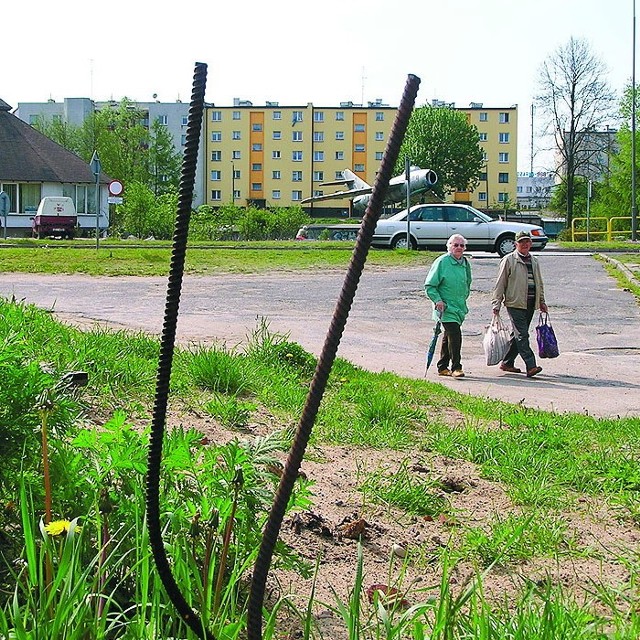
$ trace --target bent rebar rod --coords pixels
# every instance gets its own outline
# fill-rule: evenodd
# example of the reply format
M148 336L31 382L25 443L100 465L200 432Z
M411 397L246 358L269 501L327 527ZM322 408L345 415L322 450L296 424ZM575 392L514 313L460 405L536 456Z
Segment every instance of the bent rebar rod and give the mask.
M323 348L310 387L294 439L265 528L262 541L254 567L248 609L247 640L262 640L262 611L266 581L276 541L311 432L363 269L375 227L380 215L384 199L408 124L421 79L414 75L409 75L367 208Z

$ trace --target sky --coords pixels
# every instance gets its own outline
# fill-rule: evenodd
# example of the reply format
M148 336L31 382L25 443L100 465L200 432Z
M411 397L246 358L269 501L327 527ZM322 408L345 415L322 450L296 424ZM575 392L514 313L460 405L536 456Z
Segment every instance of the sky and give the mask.
M266 100L279 102L280 106L307 105L333 107L344 101L364 103L378 99L391 106L398 106L409 73L421 77L416 107L438 99L463 107L478 101L486 107L518 106L518 171L528 171L531 164L531 111L541 64L572 37L586 39L593 53L607 66L609 86L618 94L632 80L634 0L405 0L396 4L387 0L327 0L308 4L302 0L264 0L152 2L145 0L110 0L104 3L35 1L14 1L3 4L0 64L0 98L15 108L21 102L63 101L67 97L146 101L190 101L195 62L207 63L206 102L229 107L237 97L261 106ZM548 158L539 150L537 131L543 126L534 113L534 171L548 169Z

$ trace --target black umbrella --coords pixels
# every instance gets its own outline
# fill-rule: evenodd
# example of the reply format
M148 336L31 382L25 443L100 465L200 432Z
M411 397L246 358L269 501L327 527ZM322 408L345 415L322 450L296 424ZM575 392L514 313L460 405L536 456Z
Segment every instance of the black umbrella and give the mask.
M428 369L433 359L438 339L439 336L442 330L441 321L441 313L439 318L434 326L433 335L428 348L426 356L425 377L426 377Z

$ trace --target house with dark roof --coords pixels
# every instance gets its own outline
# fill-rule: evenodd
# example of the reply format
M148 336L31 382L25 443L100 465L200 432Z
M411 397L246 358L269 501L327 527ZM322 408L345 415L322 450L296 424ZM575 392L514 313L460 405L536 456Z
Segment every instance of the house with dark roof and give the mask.
M31 235L32 219L42 198L49 196L64 196L71 197L76 207L80 228L95 231L97 225L104 232L109 225L108 187L109 177L101 172L99 179L99 194L98 211L96 217L96 178L90 165L76 155L50 139L11 113L11 107L0 98L0 191L8 195L9 209L5 216L0 216L0 223L4 227L6 218L6 236L23 237Z

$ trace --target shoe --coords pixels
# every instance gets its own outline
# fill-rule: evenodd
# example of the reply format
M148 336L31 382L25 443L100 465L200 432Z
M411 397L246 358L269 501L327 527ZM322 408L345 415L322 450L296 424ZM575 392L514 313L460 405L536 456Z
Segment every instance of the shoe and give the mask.
M522 373L522 370L512 365L508 365L504 363L501 363L499 368L503 371L513 373Z
M439 370L438 371L438 375L441 376L450 376L452 375L450 370L447 368Z
M527 370L527 377L532 377L536 375L542 371L542 367L538 366L536 366L532 368Z
M451 374L452 377L457 378L465 377L465 376L464 372L460 369L458 370L454 370Z

